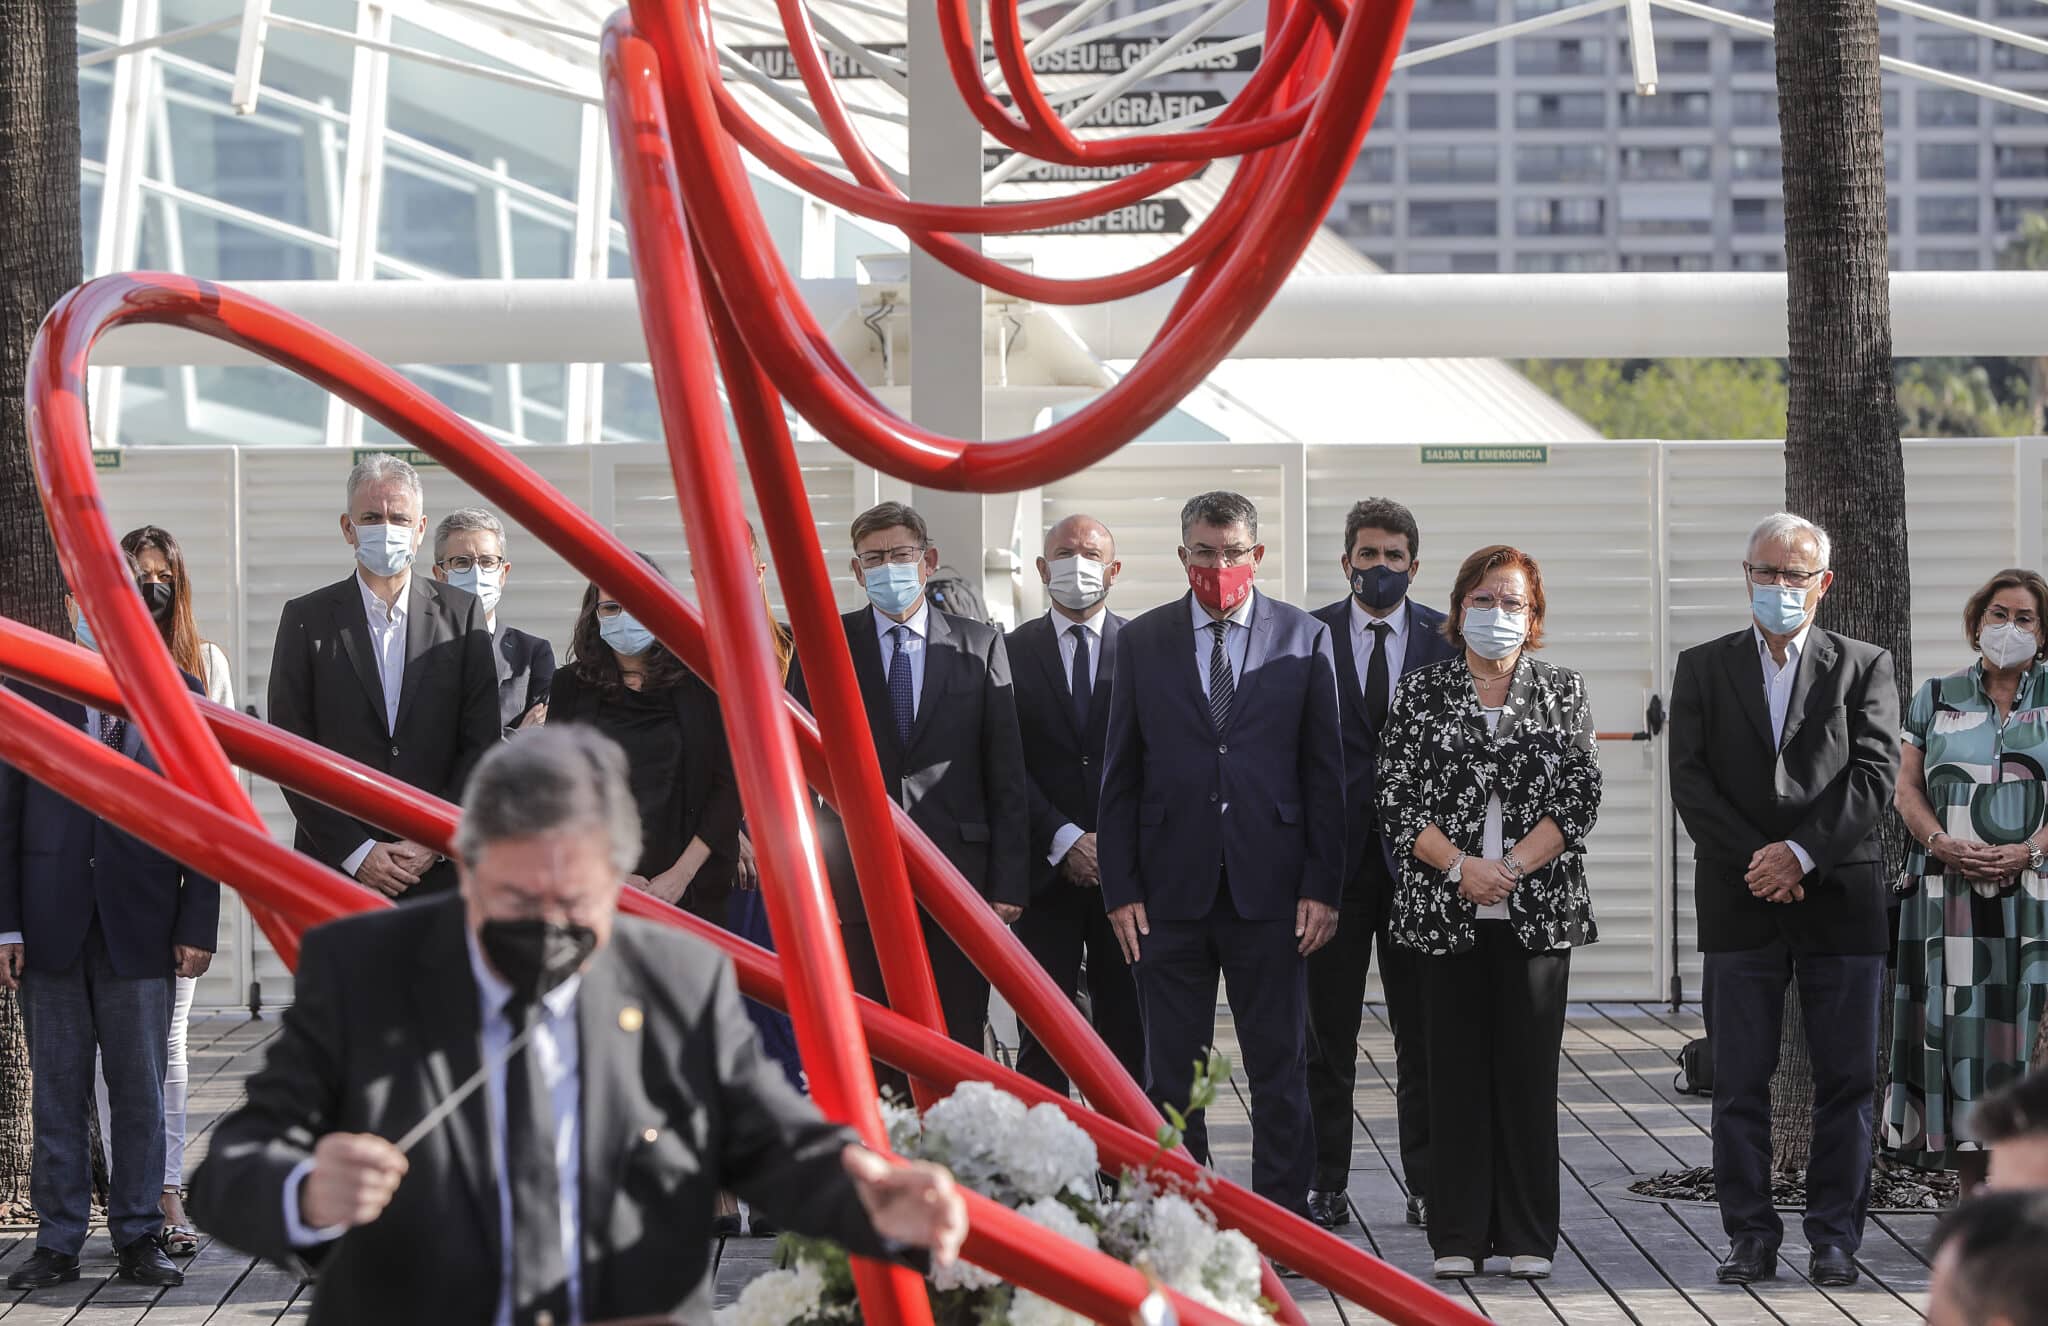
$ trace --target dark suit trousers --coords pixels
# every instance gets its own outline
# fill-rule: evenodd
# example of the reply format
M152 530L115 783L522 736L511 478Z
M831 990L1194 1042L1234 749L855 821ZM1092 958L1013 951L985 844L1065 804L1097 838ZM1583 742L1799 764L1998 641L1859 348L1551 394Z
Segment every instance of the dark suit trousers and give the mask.
M1704 1009L1714 1068L1712 1131L1716 1188L1725 1231L1732 1239L1753 1239L1774 1250L1782 1240L1783 1224L1771 1201L1770 1082L1777 1065L1785 989L1796 978L1813 1072L1813 1113L1804 1230L1810 1247L1839 1247L1854 1254L1861 1244L1869 1193L1879 1010L1885 975L1884 955L1796 954L1781 940L1755 950L1705 953Z
M1089 1013L1096 1032L1135 1080L1143 1082L1144 1041L1135 982L1108 920L1099 888L1078 886L1060 875L1031 902L1012 930L1059 987L1071 996L1078 992L1085 952ZM1067 1095L1070 1083L1045 1047L1019 1019L1018 1071L1059 1094Z
M918 915L949 1037L979 1052L983 1052L991 986L955 944L921 908ZM878 938L866 923L842 923L841 930L856 993L887 1003L877 946ZM903 1100L908 1101L908 1078L898 1070L877 1064L878 1085L895 1087Z
M1363 868L1344 891L1335 937L1307 960L1309 1040L1307 1078L1316 1142L1313 1189L1338 1193L1347 1189L1355 1122L1354 1096L1357 1074L1357 1041L1363 1017L1363 1001L1375 940L1379 947L1382 986L1395 1049L1395 1093L1401 1161L1407 1189L1413 1195L1425 1195L1429 1187L1429 1138L1427 1061L1416 953L1393 945L1388 925L1394 888L1376 837L1367 846Z
M1255 1193L1303 1216L1315 1155L1306 1086L1306 980L1292 919L1251 921L1236 915L1227 881L1220 882L1212 912L1198 921L1150 919L1150 935L1141 938L1141 960L1135 969L1144 1025L1148 1094L1157 1102L1185 1108L1192 1086L1194 1065L1214 1043L1219 974L1223 979L1235 1024L1240 1060L1234 1067L1250 1085ZM1190 1116L1185 1145L1198 1161L1209 1163L1206 1122L1198 1113Z
M1463 954L1418 956L1427 1015L1430 1135L1444 1143L1434 1148L1429 1193L1428 1235L1436 1257L1555 1256L1560 1208L1557 1096L1561 1044L1566 1012L1570 949L1534 953L1524 948L1507 921L1479 921L1477 945Z
M61 972L29 970L19 991L34 1079L31 1198L40 1216L37 1247L76 1256L85 1241L93 1194L87 1122L94 1094L95 1050L100 1050L108 1087L111 1118L101 1121L110 1166L109 1234L117 1250L156 1232L163 1224L159 1203L165 1165L164 1092L174 977L126 978L113 972L100 926L94 921L78 959Z

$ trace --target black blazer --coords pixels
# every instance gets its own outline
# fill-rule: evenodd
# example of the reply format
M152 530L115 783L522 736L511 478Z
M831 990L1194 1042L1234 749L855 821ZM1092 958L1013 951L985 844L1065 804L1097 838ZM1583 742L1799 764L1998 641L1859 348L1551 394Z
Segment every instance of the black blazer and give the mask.
M557 666L551 641L502 625L496 633L494 655L497 673L499 712L505 735L509 737L516 729L516 723L533 707L549 700Z
M886 789L970 883L990 902L1025 906L1030 897L1028 791L1009 659L1001 631L984 623L930 609L922 689L908 748L900 741L894 724L873 610L865 605L841 616ZM842 922L864 916L843 823L822 804L819 817L822 848ZM792 673L791 687L808 709L811 703L801 677Z
M1895 790L1900 754L1900 714L1892 657L1878 646L1812 627L1794 677L1781 743L1774 749L1756 631L1750 627L1686 651L1679 656L1672 694L1669 756L1673 801L1695 845L1695 899L1701 952L1744 951L1784 939L1798 951L1874 955L1890 948L1879 827ZM1801 903L1769 903L1752 896L1743 880L1752 855L1767 844L1787 840L1798 842L1815 861Z
M1365 852L1377 842L1389 880L1399 880L1399 866L1389 839L1381 832L1376 790L1376 763L1382 735L1368 718L1352 645L1350 596L1313 612L1330 630L1336 681L1341 700L1346 788L1346 882L1354 887L1364 882ZM1443 634L1444 613L1412 601L1405 601L1406 633L1401 678L1430 664L1459 656L1457 649Z
M115 973L126 978L168 977L174 973L173 944L215 950L220 888L214 880L186 867L7 764L0 761L0 933L22 932L24 961L30 971L61 972L78 960L92 922L97 918ZM71 727L83 729L85 706L9 679L1 683ZM121 753L152 771L161 772L137 724L128 725ZM190 690L203 692L196 678L182 674Z
M1208 915L1226 872L1236 913L1251 920L1292 920L1301 897L1339 907L1343 883L1345 785L1336 683L1328 627L1307 613L1260 592L1255 599L1243 669L1225 731L1217 732L1197 669L1190 594L1128 621L1119 634L1102 788L1097 841L1105 908L1143 902L1151 920L1198 920Z
M319 1272L310 1318L313 1323L490 1322L500 1291L500 1218L485 1090L478 1090L410 1152L410 1169L381 1218L303 1254L286 1242L282 1195L288 1175L325 1133L350 1130L397 1139L480 1068L481 1017L460 899L444 898L322 925L306 934L292 1004L242 1105L221 1120L190 1188L196 1224L246 1253ZM839 1158L852 1133L824 1122L761 1051L727 958L676 929L619 916L610 942L586 966L576 998L581 1087L580 1146L581 1299L583 1320L675 1313L694 1323L710 1321L712 1221L718 1191L734 1190L791 1230L830 1238L866 1255L884 1254Z
M458 802L470 768L502 735L493 642L475 596L414 571L409 584L406 658L395 732L387 728L385 701L370 641L368 620L356 574L284 605L272 657L268 691L270 722L447 801ZM284 794L298 822L294 846L336 868L367 839L390 842L395 836L288 789Z
M1063 664L1057 631L1050 615L1027 621L1008 634L1008 647L1015 675L1016 701L1027 780L1030 814L1029 846L1031 886L1034 897L1058 880L1058 867L1047 860L1056 832L1070 822L1087 833L1096 829L1102 765L1115 667L1115 643L1125 620L1104 609L1092 624L1100 636L1088 719L1085 728L1076 725L1068 672Z

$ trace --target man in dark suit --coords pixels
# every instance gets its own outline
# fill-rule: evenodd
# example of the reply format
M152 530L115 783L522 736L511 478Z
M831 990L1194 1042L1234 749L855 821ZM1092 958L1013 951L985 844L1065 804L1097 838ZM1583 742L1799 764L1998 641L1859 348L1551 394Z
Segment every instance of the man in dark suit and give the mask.
M446 800L456 800L470 767L502 737L497 675L485 610L475 595L411 572L426 524L420 480L410 464L389 455L374 455L354 466L347 485L349 510L340 519L341 533L356 553L357 571L342 581L287 603L280 618L267 689L271 722ZM295 847L388 896L417 898L454 887L453 867L419 844L406 842L289 789L284 794L297 820Z
M1715 1089L1712 1127L1717 1196L1732 1249L1718 1271L1722 1282L1747 1283L1774 1275L1783 1226L1771 1201L1769 1082L1776 1067L1785 988L1796 979L1813 1068L1814 1098L1805 1223L1815 1284L1853 1284L1868 1197L1875 1064L1888 932L1880 821L1892 801L1900 756L1899 701L1891 656L1884 649L1815 627L1813 617L1833 582L1826 532L1802 518L1781 512L1756 527L1743 564L1754 620L1742 630L1681 654L1673 687L1670 758L1673 799L1695 844L1695 894Z
M853 570L870 602L842 618L886 789L1006 923L1016 920L1029 900L1027 785L1007 651L999 629L936 610L926 600L923 586L940 559L922 516L907 505L887 501L861 514L852 522ZM857 992L878 999L885 997L876 945L896 938L873 934L865 917L843 826L836 815L820 811L821 838ZM926 914L921 925L949 1035L962 1044L983 1048L990 983Z
M1254 504L1236 493L1212 491L1183 506L1181 556L1192 592L1129 622L1119 633L1098 823L1102 894L1126 958L1135 965L1147 1047L1148 1092L1161 1104L1187 1105L1195 1065L1213 1042L1218 975L1224 976L1251 1091L1255 1192L1304 1215L1315 1150L1306 1087L1306 958L1334 934L1343 885L1345 789L1338 695L1329 629L1309 614L1256 592L1251 583L1262 553ZM1206 1163L1206 1129L1192 1116L1185 1142Z
M505 532L501 521L487 509L474 507L455 510L441 520L434 531L434 579L475 594L484 611L486 626L493 636L500 715L507 738L520 729L544 722L557 661L550 641L499 623L497 608L513 567L505 552Z
M727 959L678 930L615 915L623 878L640 854L641 834L622 749L589 727L567 725L530 734L489 754L469 784L459 834L461 895L321 926L305 936L294 1001L244 1104L222 1120L192 1184L192 1214L229 1245L291 1266L319 1268L312 1322L462 1322L528 1326L661 1314L708 1323L713 1209L720 1188L736 1190L793 1230L834 1239L860 1255L909 1259L918 1247L950 1260L966 1230L965 1205L942 1169L891 1166L824 1121L761 1053ZM403 1153L393 1143L477 1077L482 1084Z
M1352 593L1313 614L1329 629L1342 705L1347 834L1343 897L1335 937L1308 960L1309 1039L1308 1087L1315 1128L1316 1160L1309 1199L1310 1217L1328 1228L1349 1224L1348 1178L1351 1166L1357 1050L1365 986L1377 938L1383 992L1395 1047L1398 1131L1409 1224L1425 1224L1429 1171L1428 1087L1417 956L1393 944L1388 925L1398 872L1389 842L1379 828L1375 773L1380 734L1394 688L1405 673L1458 655L1443 633L1444 614L1406 597L1419 567L1419 530L1413 514L1401 503L1377 497L1356 503L1347 516L1342 567Z
M1014 927L1017 935L1057 984L1071 995L1080 990L1084 956L1089 1015L1098 1033L1135 1079L1143 1080L1143 1038L1135 985L1102 905L1095 828L1117 636L1124 621L1109 610L1107 600L1120 568L1111 531L1090 516L1075 514L1051 528L1036 566L1054 604L1046 615L1020 625L1009 637L1030 804L1031 903ZM1017 1069L1057 1093L1067 1093L1070 1082L1043 1045L1020 1022Z
M104 1065L109 1108L101 1123L110 1163L107 1221L122 1277L150 1286L177 1286L184 1279L156 1241L164 1221L159 1204L166 1145L163 1093L176 976L195 978L206 972L216 941L220 889L213 880L192 871L5 764L0 762L0 988L17 991L25 1023L34 1085L30 1195L40 1218L34 1253L8 1275L8 1289L42 1289L75 1280L91 1214L92 1180L87 1122L98 1050ZM6 684L39 707L152 770L158 769L137 725L9 680ZM67 605L79 643L95 649L89 624L68 595ZM202 693L198 679L186 675L187 687Z

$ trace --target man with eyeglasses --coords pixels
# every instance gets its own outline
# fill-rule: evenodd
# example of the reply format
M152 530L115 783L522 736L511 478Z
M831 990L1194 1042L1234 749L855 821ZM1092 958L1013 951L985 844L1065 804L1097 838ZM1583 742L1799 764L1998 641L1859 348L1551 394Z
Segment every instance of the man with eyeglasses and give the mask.
M1006 923L1017 920L1030 898L1027 782L1008 656L1001 631L984 623L935 610L926 599L925 584L940 559L922 516L908 505L887 501L858 515L851 525L852 569L869 602L842 618L886 789ZM873 934L863 910L843 825L829 812L820 815L821 839L856 991L877 999L885 997L876 945L897 942L899 937ZM983 1049L990 984L927 914L921 925L949 1035L961 1044ZM900 1074L887 1073L884 1081L907 1088Z
M1678 661L1672 696L1670 762L1673 800L1695 845L1695 899L1704 969L1704 1006L1715 1088L1712 1130L1716 1192L1731 1248L1717 1275L1723 1283L1749 1283L1774 1276L1784 1227L1772 1203L1769 1083L1776 1066L1786 986L1795 979L1813 1067L1814 1099L1804 1232L1811 1250L1809 1277L1823 1287L1853 1284L1867 1206L1879 1013L1889 938L1880 822L1893 797L1900 757L1899 709L1892 657L1885 649L1815 627L1814 616L1833 583L1827 533L1799 516L1779 512L1755 527L1743 564L1752 621L1735 634L1686 650Z
M270 722L450 802L457 800L470 769L502 737L496 671L485 610L477 597L412 571L426 527L422 486L415 468L397 457L380 453L363 459L350 471L340 529L358 564L346 579L288 602L281 613L267 688ZM284 795L297 820L296 847L390 898L412 899L454 889L455 869L428 847L404 840L288 789Z
M1225 980L1251 1096L1254 1190L1305 1217L1315 1151L1307 1089L1306 960L1336 932L1345 854L1345 775L1335 664L1329 629L1323 622L1252 587L1262 554L1256 506L1240 494L1218 491L1193 497L1182 507L1180 557L1191 591L1127 623L1118 636L1097 826L1101 892L1126 960L1135 968L1146 1041L1147 1091L1161 1105L1187 1106L1195 1067L1214 1041L1218 978ZM1197 1111L1189 1116L1185 1142L1197 1161L1208 1162L1206 1125Z
M499 623L497 609L513 565L505 553L505 531L499 519L487 509L473 507L454 510L438 524L434 537L434 579L475 594L484 610L486 627L493 635L500 715L506 736L545 722L556 663L551 641Z

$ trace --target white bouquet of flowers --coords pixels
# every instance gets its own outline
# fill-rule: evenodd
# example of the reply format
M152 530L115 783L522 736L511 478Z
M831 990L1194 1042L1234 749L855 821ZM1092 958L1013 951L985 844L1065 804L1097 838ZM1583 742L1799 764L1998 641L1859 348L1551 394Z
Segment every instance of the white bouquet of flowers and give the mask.
M1161 1284L1240 1322L1266 1326L1274 1321L1270 1303L1261 1297L1258 1251L1242 1233L1219 1230L1197 1193L1175 1192L1150 1171L1125 1172L1114 1195L1102 1195L1094 1141L1053 1104L1031 1106L985 1082L964 1083L923 1114L886 1100L882 1103L891 1145L902 1156L945 1164L961 1183L1064 1238L1145 1270ZM778 1266L747 1284L736 1304L715 1314L719 1326L850 1326L861 1321L847 1255L830 1242L785 1235L778 1249ZM937 1326L1086 1326L1087 1319L962 1261L933 1271L927 1285ZM1196 1105L1205 1105L1228 1067L1214 1055L1196 1085ZM1169 1110L1175 1122L1161 1133L1162 1148L1176 1143L1183 1115Z

